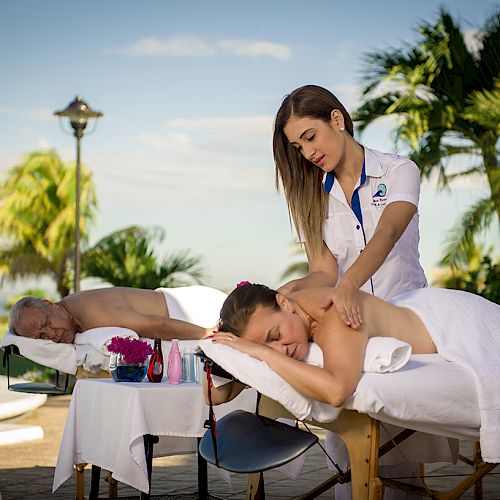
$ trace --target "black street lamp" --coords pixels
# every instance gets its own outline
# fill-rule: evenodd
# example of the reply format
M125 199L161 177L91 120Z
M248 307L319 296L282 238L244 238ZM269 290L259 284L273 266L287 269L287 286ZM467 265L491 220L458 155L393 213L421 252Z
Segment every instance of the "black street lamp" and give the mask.
M76 140L76 191L75 202L76 206L75 215L75 246L74 269L74 293L80 290L80 204L80 141L84 134L84 130L86 127L89 119L96 119L104 115L103 113L92 110L79 95L63 110L54 112L54 115L61 117L68 117Z

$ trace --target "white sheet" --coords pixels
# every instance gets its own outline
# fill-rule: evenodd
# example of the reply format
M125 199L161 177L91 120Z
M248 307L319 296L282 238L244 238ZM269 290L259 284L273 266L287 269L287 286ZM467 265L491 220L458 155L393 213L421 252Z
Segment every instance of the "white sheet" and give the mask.
M76 348L74 344L61 344L53 342L49 340L37 339L32 339L15 335L8 331L3 336L0 346L3 347L10 345L16 345L23 356L45 366L59 370L65 373L75 374L77 370L76 357Z
M469 372L457 365L446 361L436 353L431 355L412 355L408 363L401 370L391 373L364 373L353 396L347 401L344 407L368 414L384 422L433 434L459 438L478 438L480 420L475 383ZM241 381L253 387L263 394L279 402L296 417L301 420L312 418L321 422L329 422L336 419L341 409L304 397L266 364L227 346L206 341L200 341L200 346L210 358Z
M465 368L476 382L478 397L478 404L481 415L480 441L483 460L494 463L500 463L500 306L477 295L461 291L435 288L410 291L396 298L392 301L400 306L412 309L420 318L426 326L441 356Z

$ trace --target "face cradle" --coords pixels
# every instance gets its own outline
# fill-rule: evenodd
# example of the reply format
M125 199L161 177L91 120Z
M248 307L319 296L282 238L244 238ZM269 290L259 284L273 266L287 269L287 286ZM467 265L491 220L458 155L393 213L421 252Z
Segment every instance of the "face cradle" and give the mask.
M50 340L57 343L72 343L74 339L75 333L74 326L69 315L63 307L57 304L48 303L46 308L28 307L24 309L17 329L20 335L29 338Z
M333 118L329 123L322 120L309 117L298 118L292 116L288 121L283 130L290 144L294 147L302 154L304 158L312 163L325 172L329 172L335 169L340 162L344 154L344 132L340 131L339 121Z
M273 349L283 353L290 357L299 360L303 359L307 355L309 338L307 328L299 315L290 312L281 307L279 311L266 307L259 307L252 315L243 333L243 337L254 342L267 345Z

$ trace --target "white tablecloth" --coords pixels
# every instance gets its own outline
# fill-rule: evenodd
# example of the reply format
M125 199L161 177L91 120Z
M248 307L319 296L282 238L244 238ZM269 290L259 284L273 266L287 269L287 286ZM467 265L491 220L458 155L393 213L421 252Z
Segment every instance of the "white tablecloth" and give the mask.
M196 439L205 433L204 423L208 416L208 406L204 403L201 385L192 383L170 385L164 381L158 384L146 382L136 383L117 383L110 379L80 379L75 385L59 452L53 483L53 492L73 474L73 465L79 463L89 463L110 471L115 479L144 492L148 492L148 480L143 435L148 434L161 436L159 445L155 445L155 456L196 452ZM247 389L231 402L215 407L216 418L220 418L234 409L255 410L256 392L252 389Z

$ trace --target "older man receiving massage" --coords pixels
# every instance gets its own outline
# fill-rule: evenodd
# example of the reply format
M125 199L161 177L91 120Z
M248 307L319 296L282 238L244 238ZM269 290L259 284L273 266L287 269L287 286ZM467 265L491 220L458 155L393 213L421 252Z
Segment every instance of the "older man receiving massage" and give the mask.
M173 319L168 305L170 294L168 289L149 290L123 287L113 287L83 291L70 295L55 303L48 300L25 296L12 307L9 318L9 328L11 332L24 337L51 340L57 343L73 343L76 334L93 328L111 326L127 328L135 331L142 337L153 338L157 337L166 340L174 338L185 339L201 339L211 330L183 320ZM185 287L195 289L205 289L205 296L209 293L223 293L207 287Z

